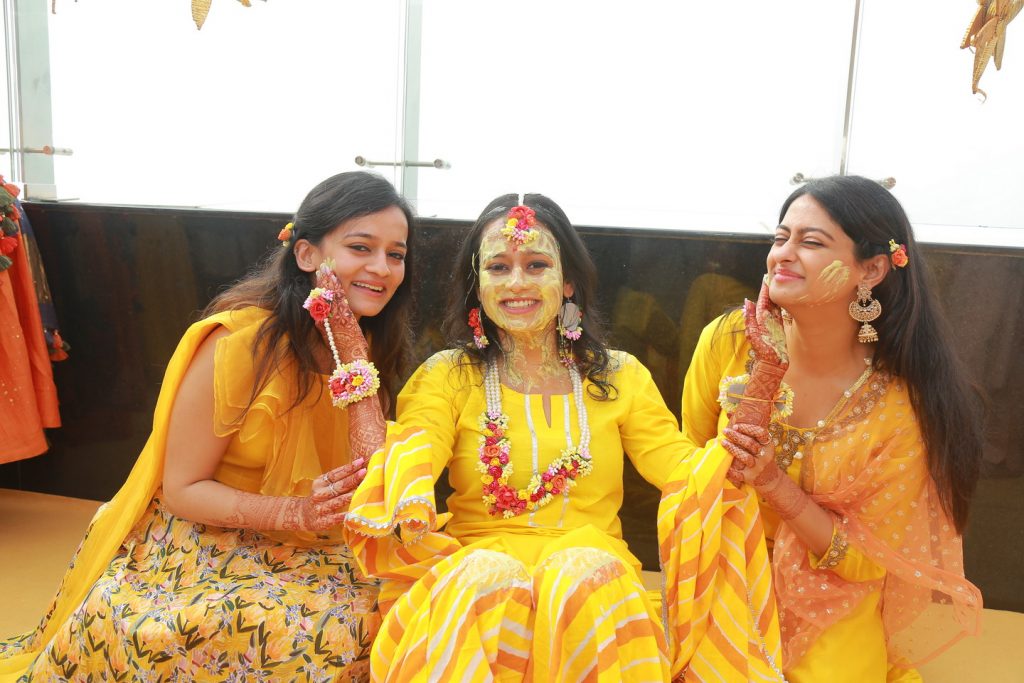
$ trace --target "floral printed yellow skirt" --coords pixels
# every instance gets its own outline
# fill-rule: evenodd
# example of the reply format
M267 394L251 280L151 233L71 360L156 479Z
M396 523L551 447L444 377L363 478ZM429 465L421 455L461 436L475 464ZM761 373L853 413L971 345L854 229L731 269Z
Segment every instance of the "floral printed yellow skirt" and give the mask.
M367 681L369 649L380 623L376 609L377 583L362 578L345 544L308 548L283 544L251 531L205 526L171 516L155 498L101 578L28 669L22 681L72 680L77 681ZM36 631L0 643L0 659L39 647L35 642L53 611L52 606Z

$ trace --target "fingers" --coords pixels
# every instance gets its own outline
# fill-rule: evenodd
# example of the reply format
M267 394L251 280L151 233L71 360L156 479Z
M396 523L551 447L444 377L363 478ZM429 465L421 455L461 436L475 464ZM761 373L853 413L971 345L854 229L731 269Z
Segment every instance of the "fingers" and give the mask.
M758 296L756 307L756 311L758 320L764 320L765 314L770 311L774 307L774 303L770 300L769 289L767 278L765 278Z
M738 431L734 428L727 427L722 431L727 440L722 443L727 443L742 450L747 458L752 459L764 453L763 445L753 438L745 434ZM745 462L742 457L740 462Z
M761 446L767 445L769 441L769 435L767 429L759 425L744 423L736 423L730 428L755 440Z
M754 458L755 457L727 439L721 441L723 448L733 456L734 460L738 462L742 467L742 468L753 467L755 462Z
M735 460L726 473L726 479L738 487L742 485L745 481L742 472L742 467Z
M335 483L334 487L340 494L350 494L355 490L365 477L367 470L364 468Z
M347 494L354 490L366 475L366 459L361 457L352 462L329 471L314 480L312 488L312 496L315 502L321 502Z

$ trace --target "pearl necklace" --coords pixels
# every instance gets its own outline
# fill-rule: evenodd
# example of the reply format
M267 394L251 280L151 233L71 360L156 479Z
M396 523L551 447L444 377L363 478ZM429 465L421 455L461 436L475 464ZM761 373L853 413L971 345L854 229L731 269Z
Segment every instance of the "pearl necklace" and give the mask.
M577 479L591 474L592 466L589 450L590 431L586 408L583 399L582 380L576 366L570 365L568 369L577 414L580 437L579 445L570 445L540 474L534 473L526 489L515 489L507 483L514 470L510 460L511 441L506 435L509 420L502 410L501 386L496 363L492 362L486 366L484 377L486 408L478 420L481 433L477 466L483 485L483 501L492 515L507 518L536 510L552 501L554 497L575 487Z

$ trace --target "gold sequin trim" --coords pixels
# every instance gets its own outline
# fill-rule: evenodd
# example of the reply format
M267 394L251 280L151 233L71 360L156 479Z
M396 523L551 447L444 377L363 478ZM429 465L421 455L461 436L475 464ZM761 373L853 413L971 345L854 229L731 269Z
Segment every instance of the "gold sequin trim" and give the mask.
M848 541L846 529L846 518L844 517L840 523L835 526L829 547L819 563L818 564L818 569L831 569L837 566L846 556L848 549Z

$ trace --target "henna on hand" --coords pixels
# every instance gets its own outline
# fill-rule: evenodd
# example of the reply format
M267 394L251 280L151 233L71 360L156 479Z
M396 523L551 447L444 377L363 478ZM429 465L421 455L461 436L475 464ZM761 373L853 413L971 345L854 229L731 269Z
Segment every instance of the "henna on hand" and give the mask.
M726 475L727 479L738 486L746 481L742 470L755 467L757 459L765 457L765 446L769 439L768 430L756 425L738 424L734 426L728 426L722 431L726 438L722 442L723 447L732 455L734 459Z
M774 479L774 483L759 490L766 501L777 513L782 520L790 521L799 516L811 502L809 496L791 479L787 476L781 476L781 472L778 468L774 468L778 473Z

